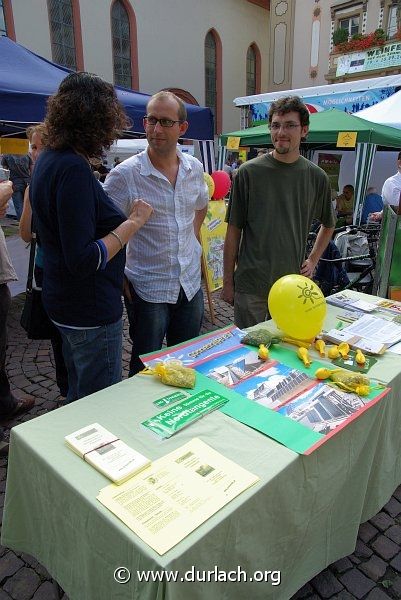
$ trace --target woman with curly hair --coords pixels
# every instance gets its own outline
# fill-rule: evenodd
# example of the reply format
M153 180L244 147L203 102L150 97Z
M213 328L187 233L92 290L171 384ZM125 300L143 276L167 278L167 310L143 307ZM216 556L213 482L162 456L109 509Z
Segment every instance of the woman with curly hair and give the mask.
M119 103L112 85L89 73L71 73L62 82L56 94L50 98L45 122L46 130L45 148L35 166L30 191L34 219L43 249L43 281L42 296L46 311L61 333L63 344L63 352L68 372L68 388L67 403L104 388L121 380L122 336L122 290L126 243L150 217L153 209L143 200L134 200L128 219L116 208L92 173L89 158L100 157L129 123Z

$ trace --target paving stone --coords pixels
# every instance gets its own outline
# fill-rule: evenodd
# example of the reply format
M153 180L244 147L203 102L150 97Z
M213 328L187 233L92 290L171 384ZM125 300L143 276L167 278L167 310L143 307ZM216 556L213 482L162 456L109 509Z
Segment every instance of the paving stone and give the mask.
M319 595L323 598L329 598L335 594L341 591L343 587L335 576L327 569L319 574L310 582Z
M13 552L9 551L1 558L0 563L0 583L7 577L14 575L18 570L24 566L24 564Z
M358 537L366 544L370 542L378 533L378 529L372 525L369 521L368 521L360 525L360 527L358 533Z
M399 515L401 515L401 502L399 502L396 498L392 497L389 501L384 507L384 509L391 517L395 517Z
M391 598L380 588L376 587L366 596L366 600L388 600Z
M51 581L47 581L40 585L40 586L36 591L31 600L59 600L59 595L57 590Z
M377 514L377 515L370 519L370 523L372 524L378 529L383 532L391 526L395 524L395 521L385 513L381 512Z
M361 562L361 560L354 554L350 555L348 557L353 564L359 565Z
M359 540L357 540L356 547L354 553L358 558L369 558L372 554L373 552L369 547Z
M355 568L349 571L339 577L341 582L346 588L349 592L355 596L355 598L360 599L368 593L374 586L375 588L375 583L370 580L362 573L357 569Z
M391 591L395 596L397 598L401 598L401 577L397 576L393 581L393 584L390 589L391 589Z
M3 588L10 596L16 600L30 600L33 594L40 585L40 579L33 569L25 567L17 572L14 576L7 580L3 587Z
M394 525L387 529L385 533L386 537L388 537L393 541L400 546L401 544L401 526L399 525Z
M372 547L375 552L385 560L389 560L393 558L399 551L399 546L392 541L384 535L381 535L372 543Z
M390 563L390 566L396 570L396 571L401 572L401 551L400 553L396 555Z
M377 556L373 555L369 560L359 565L359 568L366 576L375 581L377 581L383 577L387 569L387 563Z
M12 600L11 596L8 595L5 591L0 589L0 600Z
M331 567L335 572L340 574L345 572L353 567L352 563L348 557L345 557L341 559L332 564Z
M355 597L347 591L346 590L342 590L338 595L334 596L331 600L354 600Z
M401 502L401 484L395 491L393 495L397 500Z

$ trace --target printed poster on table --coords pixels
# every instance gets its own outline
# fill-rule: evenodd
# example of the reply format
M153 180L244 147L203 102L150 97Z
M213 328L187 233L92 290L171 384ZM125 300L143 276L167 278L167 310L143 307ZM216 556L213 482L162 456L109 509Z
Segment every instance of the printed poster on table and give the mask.
M279 345L270 346L269 359L265 361L260 360L256 349L239 343L244 332L232 326L169 349L141 357L144 363L150 366L161 360L180 360L197 371L195 394L207 389L214 391L228 399L227 403L218 409L223 413L265 434L300 454L309 454L372 406L388 393L389 388L374 388L365 398L338 388L314 378L314 372L325 365L313 360L313 368L306 368L296 356L296 352Z
M207 283L210 291L214 291L221 288L223 284L223 253L224 243L227 227L227 223L225 223L226 205L224 200L209 201L208 210L205 219L201 227L201 241L203 254L205 259Z

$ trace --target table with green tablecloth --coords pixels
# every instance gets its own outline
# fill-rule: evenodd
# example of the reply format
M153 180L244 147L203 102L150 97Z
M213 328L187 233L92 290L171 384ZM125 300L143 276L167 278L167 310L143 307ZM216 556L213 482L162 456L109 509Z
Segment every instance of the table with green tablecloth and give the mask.
M359 525L378 512L401 482L401 368L399 355L387 352L368 373L392 386L391 392L308 456L298 454L257 431L244 425L219 411L215 411L168 439L161 440L142 428L139 423L158 412L152 401L172 391L152 377L140 375L62 408L15 427L12 431L2 538L3 545L32 555L40 561L72 600L141 599L194 600L290 598L301 586L329 564L354 551ZM66 447L64 436L94 422L100 423L131 446L154 461L197 436L222 454L258 476L260 481L231 502L163 556L159 556L116 517L95 499L99 491L110 482ZM179 578L189 571L215 571L216 566L220 571L243 570L248 579L230 583L210 581L189 582L175 581L140 581L137 571L179 571ZM277 586L254 580L263 578L258 572L281 570L281 584ZM129 569L131 576L127 584L116 583L113 573L120 567ZM340 309L329 306L326 328L335 325Z

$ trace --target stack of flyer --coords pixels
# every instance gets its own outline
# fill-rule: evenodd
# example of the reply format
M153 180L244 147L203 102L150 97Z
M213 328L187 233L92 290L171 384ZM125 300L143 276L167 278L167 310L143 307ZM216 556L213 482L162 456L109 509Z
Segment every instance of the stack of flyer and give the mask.
M131 448L113 434L97 423L93 423L70 434L65 437L66 444L77 454L111 480L118 485L124 482L151 464L150 460L138 452Z
M401 340L401 325L372 315L365 315L350 325L340 330L333 329L323 334L324 339L337 343L346 342L351 346L362 350L372 354L382 354L387 349Z

